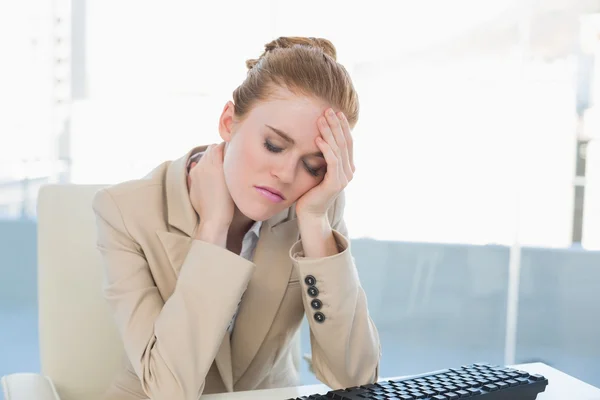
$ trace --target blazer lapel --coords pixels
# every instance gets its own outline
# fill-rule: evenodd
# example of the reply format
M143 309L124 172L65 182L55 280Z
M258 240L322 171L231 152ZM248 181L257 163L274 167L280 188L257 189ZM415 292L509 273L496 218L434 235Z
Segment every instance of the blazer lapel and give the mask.
M190 156L200 151L204 151L208 146L201 146L189 151L185 156L173 161L168 167L166 175L166 189L167 217L170 226L182 232L187 236L192 237L198 225L198 217L190 201L187 183L187 164Z
M192 243L192 238L187 236L165 231L157 231L157 235L163 246L168 259L173 270L177 277Z
M244 294L237 317L232 336L233 381L235 385L244 374L260 348L272 324L286 290L293 271L293 265L289 257L289 249L298 239L297 221L293 218L279 224L282 216L278 215L262 226L254 257L255 271Z
M215 359L216 364L219 370L225 387L228 392L233 392L233 378L232 367L231 344L231 340L230 333L226 332L222 342Z

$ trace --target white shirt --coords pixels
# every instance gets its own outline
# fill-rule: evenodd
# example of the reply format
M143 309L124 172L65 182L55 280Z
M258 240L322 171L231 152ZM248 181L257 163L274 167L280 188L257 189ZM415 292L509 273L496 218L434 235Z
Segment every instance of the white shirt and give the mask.
M258 242L262 221L256 221L248 231L245 235L242 242L242 246L240 256L248 260L248 261L252 261L253 259L255 249ZM239 311L239 303L238 308L231 321L227 329L231 333L233 329L238 311Z
M242 257L249 261L253 261L254 253L259 237L260 233L260 229L262 225L262 221L256 221L244 236L242 241L242 245L240 255ZM189 171L189 167L192 162L198 162L203 153L203 152L193 154L188 162L188 173ZM237 315L237 311L239 311L239 303L238 308L231 321L227 329L231 333L233 329Z

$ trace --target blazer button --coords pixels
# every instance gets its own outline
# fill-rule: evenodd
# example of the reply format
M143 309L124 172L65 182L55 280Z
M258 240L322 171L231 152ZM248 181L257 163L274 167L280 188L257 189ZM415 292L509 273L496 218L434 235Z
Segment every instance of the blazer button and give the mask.
M305 278L305 284L309 286L314 286L316 283L316 281L315 277L311 275L307 275Z
M320 312L316 312L314 315L314 319L319 323L323 323L325 320L326 319L324 314Z
M317 297L319 293L318 289L314 286L312 286L308 288L307 292L309 296L313 297Z
M311 302L311 305L314 309L318 310L322 308L322 303L321 301L317 299L313 299Z

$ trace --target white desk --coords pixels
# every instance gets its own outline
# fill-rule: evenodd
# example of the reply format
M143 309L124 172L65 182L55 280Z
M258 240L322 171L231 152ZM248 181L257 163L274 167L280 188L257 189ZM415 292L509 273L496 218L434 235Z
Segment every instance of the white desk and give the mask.
M538 373L543 375L550 380L545 392L538 395L536 400L600 400L600 389L594 387L544 364L540 363L532 363L530 364L520 364L513 367L529 372L532 374ZM284 400L317 393L326 394L330 389L324 385L308 385L297 387L240 392L208 395L200 397L204 400ZM426 371L415 371L415 375Z

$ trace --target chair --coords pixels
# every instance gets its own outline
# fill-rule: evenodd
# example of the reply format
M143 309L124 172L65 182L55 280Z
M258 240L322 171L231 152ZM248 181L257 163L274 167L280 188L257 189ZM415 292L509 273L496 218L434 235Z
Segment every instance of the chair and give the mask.
M38 195L38 310L41 374L21 373L5 376L2 380L6 400L54 400L59 398L63 400L98 399L122 368L124 353L119 335L108 306L102 295L103 276L100 255L96 248L96 236L95 219L91 205L94 194L103 186L97 185L49 185L41 188Z
M66 185L55 184L42 187L38 195L38 284L39 340L41 367L41 374L29 373L17 373L3 377L1 382L4 389L5 400L99 400L118 372L122 370L124 353L121 340L109 308L102 295L103 274L100 254L96 248L96 236L95 219L91 206L94 195L103 185ZM296 343L298 368L300 361L300 340L297 334Z

